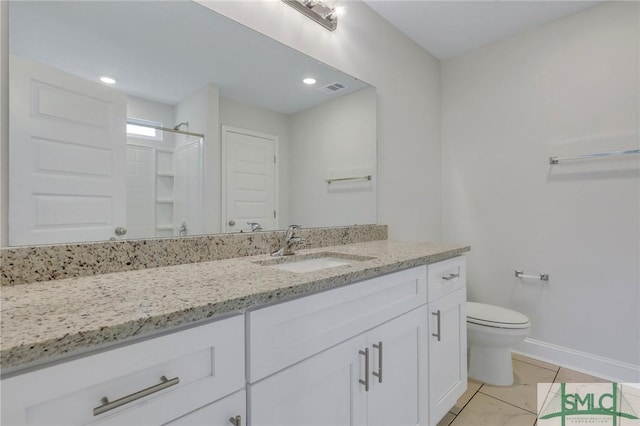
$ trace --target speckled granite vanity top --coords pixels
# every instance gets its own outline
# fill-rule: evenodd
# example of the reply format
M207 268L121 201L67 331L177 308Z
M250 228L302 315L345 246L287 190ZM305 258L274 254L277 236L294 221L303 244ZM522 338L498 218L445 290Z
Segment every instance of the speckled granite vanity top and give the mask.
M309 256L314 253L335 253L357 260L346 265L304 273L289 272L256 263L273 259L266 255L246 257L65 279L2 288L0 357L3 374L74 353L97 348L101 345L146 335L216 316L235 313L265 303L281 301L411 267L446 259L469 251L469 246L420 242L395 242L384 240L320 248L300 251L299 255Z

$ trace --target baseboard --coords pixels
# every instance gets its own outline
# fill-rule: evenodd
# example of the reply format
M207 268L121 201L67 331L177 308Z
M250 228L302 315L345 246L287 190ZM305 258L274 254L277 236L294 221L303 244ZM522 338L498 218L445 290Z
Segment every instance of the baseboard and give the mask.
M581 372L615 382L622 383L640 383L640 365L636 365L611 359L564 347L533 339L527 338L523 343L513 348L514 352Z

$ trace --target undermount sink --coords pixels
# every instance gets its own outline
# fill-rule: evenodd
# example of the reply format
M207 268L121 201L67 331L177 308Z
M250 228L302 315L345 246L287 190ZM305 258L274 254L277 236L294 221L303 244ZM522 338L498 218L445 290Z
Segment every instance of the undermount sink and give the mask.
M255 262L260 265L276 269L297 273L306 273L336 267L348 265L358 262L373 259L372 257L352 255L325 252L323 253L316 253L304 255L295 255L281 258Z

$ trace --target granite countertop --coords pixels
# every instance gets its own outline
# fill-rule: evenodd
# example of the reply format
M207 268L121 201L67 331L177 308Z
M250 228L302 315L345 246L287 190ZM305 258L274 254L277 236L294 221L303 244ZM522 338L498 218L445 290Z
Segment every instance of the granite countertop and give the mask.
M321 253L337 253L355 258L361 256L372 259L352 262L348 265L304 273L288 272L255 263L275 259L266 255L246 257L58 280L19 285L2 289L0 313L0 360L3 374L9 373L73 354L98 348L102 345L148 335L212 317L236 313L261 304L281 301L411 267L446 259L469 251L469 246L420 242L396 242L384 240L304 250L295 255L313 257Z

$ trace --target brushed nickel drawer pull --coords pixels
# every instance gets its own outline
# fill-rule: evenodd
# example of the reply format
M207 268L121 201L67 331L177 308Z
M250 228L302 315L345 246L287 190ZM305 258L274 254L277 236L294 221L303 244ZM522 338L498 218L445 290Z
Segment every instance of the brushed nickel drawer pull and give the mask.
M126 404L137 400L167 388L175 385L179 383L179 376L172 379L167 379L165 375L160 378L161 383L151 386L147 388L123 397L113 401L110 401L106 396L101 399L102 405L94 408L93 413L94 416L101 414Z
M436 333L432 333L432 336L437 338L437 341L441 341L441 312L442 311L438 310L436 312L432 312L432 316L433 315L436 317L437 321L437 331Z
M382 384L383 374L382 376L383 368L383 346L382 341L379 341L378 344L373 344L373 348L377 349L378 351L378 371L376 372L377 371L372 372L372 376L378 377L378 382Z
M237 426L241 426L242 424L240 415L236 415L238 416L232 417L229 420L232 425Z
M368 392L369 390L369 348L365 348L365 350L364 351L360 350L359 353L360 355L364 355L365 359L365 380L359 379L359 383L364 385L365 387L365 391Z
M450 280L458 278L461 275L458 273L452 273L447 276L443 276L442 279L446 281L450 281Z

